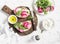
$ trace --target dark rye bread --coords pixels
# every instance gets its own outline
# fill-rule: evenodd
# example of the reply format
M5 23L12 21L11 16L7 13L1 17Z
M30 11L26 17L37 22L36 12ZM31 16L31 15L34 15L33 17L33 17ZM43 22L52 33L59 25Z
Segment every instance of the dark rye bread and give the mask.
M22 33L15 28L12 24L8 24L11 26L9 27L13 27L14 32L18 33L18 34L23 36L26 35L30 34L31 33L35 30L36 30L37 23L37 19L38 20L36 15L35 12L33 12L34 16L33 14L34 18L32 20L31 18L32 25L31 29L30 29L27 31ZM15 15L13 11L14 10L12 10L8 7L5 5L2 9L2 10L10 15L13 14ZM24 18L18 18L18 22L22 22L27 20L27 18L23 19ZM24 6L20 6L20 7L24 7L30 10L29 8ZM31 10L30 13L31 15ZM6 9L7 9L7 10L6 11Z

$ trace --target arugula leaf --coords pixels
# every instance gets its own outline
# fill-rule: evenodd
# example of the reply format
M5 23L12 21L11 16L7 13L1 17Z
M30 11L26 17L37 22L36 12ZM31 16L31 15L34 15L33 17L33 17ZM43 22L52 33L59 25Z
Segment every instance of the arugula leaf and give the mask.
M31 20L32 18L31 14L28 18L27 16L27 20Z
M16 28L18 26L14 25L12 25Z
M19 16L21 14L22 10L19 10L16 14L16 16Z
M45 16L47 13L45 10L44 12Z
M18 27L24 30L27 29L22 25L21 25Z
M45 8L51 5L51 2L48 0L37 0L36 5L37 3L37 7L40 7Z
M16 27L20 28L24 30L26 29L20 22L16 22L18 23L14 24L15 29Z
M19 26L20 23L18 22L19 23L15 23L14 26L15 28Z
M43 10L45 15L47 14L47 12L44 8Z

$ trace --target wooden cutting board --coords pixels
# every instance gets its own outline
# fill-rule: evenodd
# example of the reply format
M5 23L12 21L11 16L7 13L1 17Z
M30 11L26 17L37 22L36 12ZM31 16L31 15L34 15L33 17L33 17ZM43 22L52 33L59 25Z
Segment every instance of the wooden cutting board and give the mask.
M33 15L34 13L33 18L34 19L31 19L32 24L32 28L31 29L27 31L22 33L15 28L14 27L13 25L8 23L10 27L12 27L14 32L19 34L20 35L25 36L23 35L27 35L33 32L34 31L36 31L37 22L38 20L35 12L33 10ZM9 14L10 15L14 14L15 15L13 11L14 10L12 10L7 6L5 5L2 9L4 12ZM24 19L18 18L18 20L23 21L27 19ZM26 7L24 6L19 6L22 7ZM29 9L28 6L27 8Z

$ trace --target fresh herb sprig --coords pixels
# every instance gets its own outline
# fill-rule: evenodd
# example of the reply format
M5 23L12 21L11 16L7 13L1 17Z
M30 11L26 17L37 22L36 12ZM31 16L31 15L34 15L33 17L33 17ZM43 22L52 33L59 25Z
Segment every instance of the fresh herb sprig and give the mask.
M16 14L16 16L19 16L21 14L22 10L23 9L19 10Z

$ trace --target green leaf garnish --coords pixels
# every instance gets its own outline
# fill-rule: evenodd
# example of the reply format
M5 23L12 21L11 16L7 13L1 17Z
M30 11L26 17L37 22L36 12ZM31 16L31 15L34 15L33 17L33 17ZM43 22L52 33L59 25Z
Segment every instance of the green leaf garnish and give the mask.
M37 7L40 7L45 8L51 5L51 2L48 0L37 0L36 5L37 3Z
M16 16L19 16L21 14L22 10L19 10L16 14Z
M27 17L27 20L31 20L32 18L31 14L30 16Z
M16 27L20 28L24 30L27 29L19 22L18 22L14 24L15 29Z
M47 12L44 8L43 10L45 15L47 14Z
M44 14L47 14L47 11L45 10L47 7L52 5L53 4L49 1L51 0L37 0L36 3L37 7L41 7L43 10Z
M20 26L18 25L21 23L15 23L14 26L15 28Z
M44 12L45 16L47 13L45 10Z
M21 25L18 27L24 30L27 29L22 25Z

